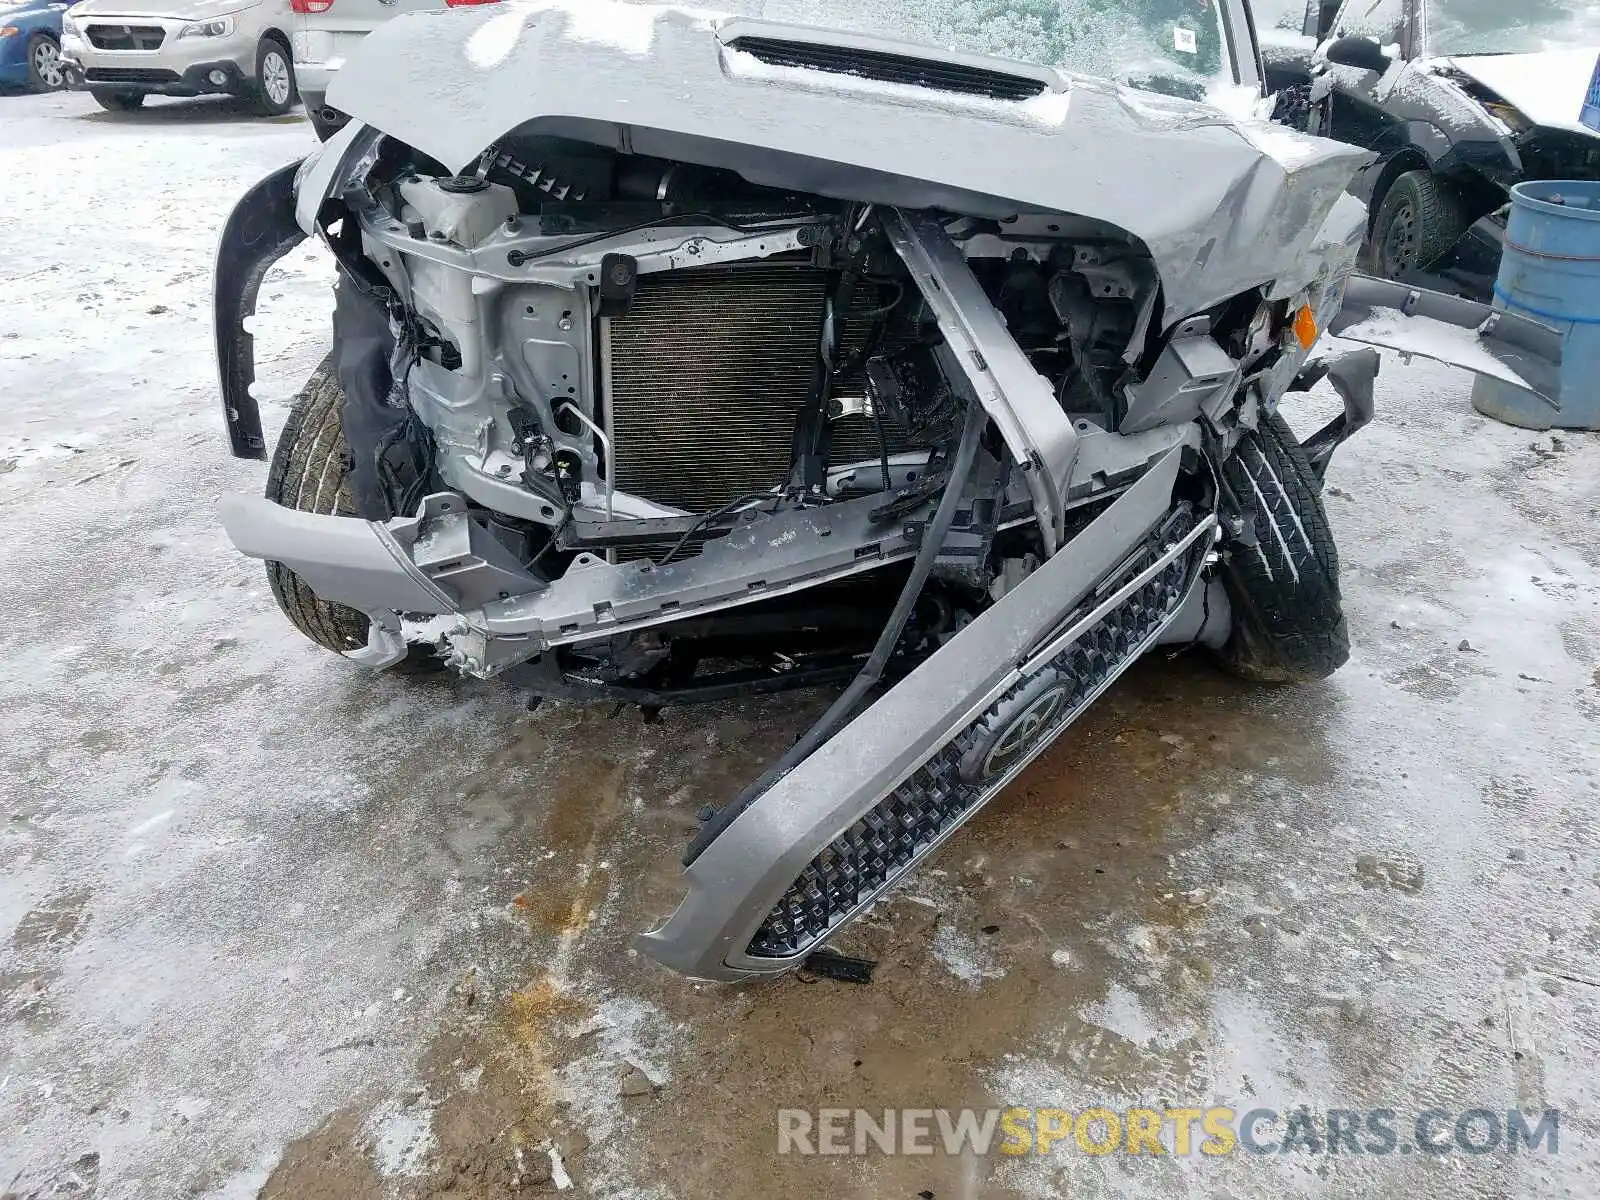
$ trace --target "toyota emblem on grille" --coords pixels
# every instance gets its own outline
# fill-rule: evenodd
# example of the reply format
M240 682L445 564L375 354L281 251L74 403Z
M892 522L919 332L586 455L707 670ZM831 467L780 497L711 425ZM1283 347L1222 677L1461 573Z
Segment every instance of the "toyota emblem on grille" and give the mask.
M980 724L976 740L964 757L961 773L970 783L986 782L1003 775L1018 763L1026 761L1040 741L1053 730L1061 717L1070 709L1074 691L1071 677L1047 666L1037 678Z

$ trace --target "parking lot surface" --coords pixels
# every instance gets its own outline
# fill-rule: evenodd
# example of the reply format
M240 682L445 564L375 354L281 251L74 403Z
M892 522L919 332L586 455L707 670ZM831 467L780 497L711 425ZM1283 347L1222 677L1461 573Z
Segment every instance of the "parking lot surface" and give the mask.
M1047 755L840 944L881 964L869 987L798 977L749 986L696 985L658 969L629 948L678 901L678 857L701 806L726 799L827 703L810 694L661 715L548 703L533 713L498 686L375 677L302 641L275 610L259 565L231 553L214 516L222 494L263 487L265 467L228 458L216 398L208 297L215 232L243 189L313 145L304 120L257 121L219 103L162 101L123 116L66 95L0 99L0 821L0 1194L18 1197L508 1197L552 1192L609 1197L771 1197L1592 1196L1600 1192L1594 1063L1600 1024L1600 440L1516 432L1473 413L1466 376L1427 365L1385 367L1376 424L1339 452L1328 481L1355 657L1331 682L1293 690L1245 687L1197 656L1146 659ZM1088 1154L1069 1137L1044 1154L778 1155L779 1109L1206 1107L1308 1112L1325 1135L1329 1110L1398 1113L1392 1153L1283 1144L1285 1127L1225 1156ZM304 246L268 276L256 329L264 411L272 432L328 343L330 264ZM1411 1152L1414 1113L1560 1110L1557 1150Z

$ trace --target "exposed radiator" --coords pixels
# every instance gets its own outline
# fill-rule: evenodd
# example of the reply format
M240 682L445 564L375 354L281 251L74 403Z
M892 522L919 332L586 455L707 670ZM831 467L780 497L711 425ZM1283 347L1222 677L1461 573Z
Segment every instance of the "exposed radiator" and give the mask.
M694 512L713 510L747 492L769 489L786 481L796 418L815 384L827 283L826 273L813 267L763 263L667 272L643 277L627 314L611 320L602 341L609 421L613 445L613 480L617 489Z
M626 315L609 320L602 336L604 392L613 444L613 484L620 490L693 512L710 511L746 493L770 489L787 479L796 420L815 385L823 317L830 284L828 273L809 265L765 262L667 272L643 277ZM828 457L835 464L878 458L881 446L874 418L854 411L865 393L859 377L837 380L833 395L850 414L830 421ZM841 350L848 353L864 343L870 322L854 318L840 321ZM882 304L882 292L862 284L851 304L861 312ZM885 431L890 454L911 446L898 426L887 421Z

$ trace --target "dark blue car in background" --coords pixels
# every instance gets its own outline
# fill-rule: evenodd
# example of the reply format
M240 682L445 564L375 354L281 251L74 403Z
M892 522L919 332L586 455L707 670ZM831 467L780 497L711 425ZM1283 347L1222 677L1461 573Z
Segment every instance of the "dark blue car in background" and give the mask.
M32 0L19 4L0 0L0 87L21 87L39 91L59 90L67 84L59 53L63 12L72 6L69 0Z

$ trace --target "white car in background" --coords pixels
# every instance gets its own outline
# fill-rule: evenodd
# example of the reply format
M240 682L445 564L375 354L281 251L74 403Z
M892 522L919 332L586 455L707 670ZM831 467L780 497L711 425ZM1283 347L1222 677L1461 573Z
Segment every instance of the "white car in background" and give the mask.
M64 15L60 51L61 61L105 109L121 112L136 110L150 94L193 97L209 93L246 97L262 115L281 115L291 108L297 95L288 34L292 14L286 0L89 0L83 0Z
M305 107L319 138L324 140L344 123L345 116L326 105L325 97L330 82L356 45L374 28L392 18L405 13L494 3L498 0L290 0L293 13L293 52L295 72Z

